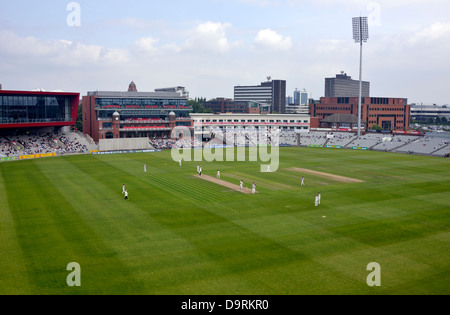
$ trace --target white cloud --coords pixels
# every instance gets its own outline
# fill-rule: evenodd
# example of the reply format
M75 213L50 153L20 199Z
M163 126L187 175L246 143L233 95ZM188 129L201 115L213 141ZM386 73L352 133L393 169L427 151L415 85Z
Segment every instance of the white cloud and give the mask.
M240 44L237 42L231 43L228 39L227 35L226 30L230 28L232 24L224 23L214 22L209 21L198 25L189 38L185 41L185 48L190 49L194 49L198 51L206 50L209 51L222 53L227 52L233 47L234 47Z
M87 45L79 42L75 42L67 40L43 40L33 37L18 37L15 33L8 31L0 31L0 42L8 43L0 53L0 56L7 58L11 62L20 60L28 62L38 58L39 63L56 64L74 66L99 63L114 64L128 61L129 56L127 51L119 49L112 49L106 48L96 45Z
M159 38L145 37L137 40L134 44L138 52L147 53L153 54L157 52L158 48L154 46L159 42Z
M292 46L292 41L289 36L285 37L281 35L270 29L265 29L259 31L254 41L256 45L261 47L266 48L277 50L285 50L283 51L289 50Z
M428 42L433 41L431 42L441 43L446 44L444 43L449 43L450 37L450 22L436 22L430 26L420 31L415 33L409 41L412 44Z

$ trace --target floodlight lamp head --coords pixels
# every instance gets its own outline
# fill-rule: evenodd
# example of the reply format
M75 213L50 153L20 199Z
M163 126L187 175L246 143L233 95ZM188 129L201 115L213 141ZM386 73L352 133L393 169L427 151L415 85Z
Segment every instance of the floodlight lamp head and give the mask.
M368 21L367 17L356 17L352 19L353 21L353 38L356 44L357 43L367 42L368 38L369 38Z

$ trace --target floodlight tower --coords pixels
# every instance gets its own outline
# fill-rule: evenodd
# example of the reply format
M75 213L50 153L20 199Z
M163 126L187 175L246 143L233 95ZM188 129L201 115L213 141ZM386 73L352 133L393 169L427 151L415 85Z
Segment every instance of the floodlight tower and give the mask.
M356 43L360 43L360 59L359 82L359 90L358 113L358 139L361 135L361 118L362 112L361 108L362 98L362 52L363 42L367 42L369 37L368 26L368 21L367 17L356 17L352 19L353 21L353 37Z

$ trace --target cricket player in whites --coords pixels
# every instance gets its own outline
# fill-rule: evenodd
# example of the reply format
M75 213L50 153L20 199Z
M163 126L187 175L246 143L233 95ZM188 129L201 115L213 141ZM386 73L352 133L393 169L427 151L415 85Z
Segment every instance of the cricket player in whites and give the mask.
M216 177L218 178L216 179L220 179L220 170L218 170L217 173Z
M256 185L254 181L252 184L252 194L255 194L256 190Z

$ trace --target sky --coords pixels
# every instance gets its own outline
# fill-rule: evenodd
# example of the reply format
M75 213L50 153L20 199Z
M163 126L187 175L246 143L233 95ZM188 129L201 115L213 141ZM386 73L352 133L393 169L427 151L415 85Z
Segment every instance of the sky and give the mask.
M218 97L233 98L235 85L258 85L269 77L276 80L286 80L287 96L292 96L295 89L306 89L315 100L323 97L325 80L343 71L354 79L359 80L360 46L353 40L352 17L367 16L369 21L369 41L363 45L362 80L371 82L371 97L406 97L409 103L445 105L450 103L450 0L191 0L187 1L101 0L80 0L76 1L56 0L0 0L0 84L7 90L31 90L39 88L49 91L59 90L86 95L88 91L126 91L131 80L136 83L138 91L150 92L157 88L185 86L191 98L202 97L209 99Z

